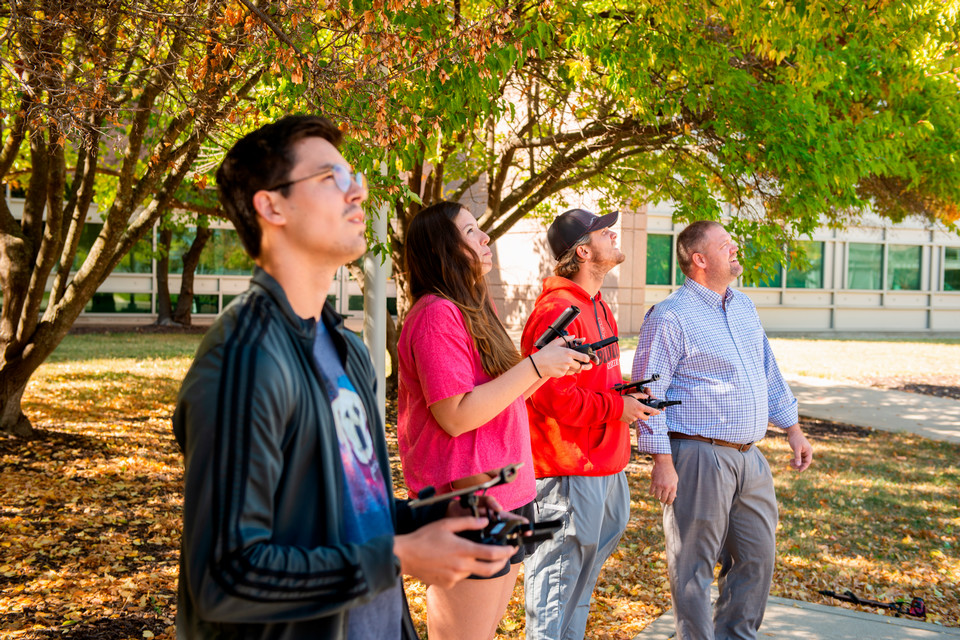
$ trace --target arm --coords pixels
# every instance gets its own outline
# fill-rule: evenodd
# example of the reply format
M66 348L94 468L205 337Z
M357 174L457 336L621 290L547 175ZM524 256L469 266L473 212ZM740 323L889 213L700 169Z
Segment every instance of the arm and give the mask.
M683 341L680 327L673 317L665 313L653 314L649 312L642 326L632 368L632 380L648 378L655 373L659 374L660 378L649 385L650 394L658 398L665 398L683 354ZM671 450L667 433L666 415L662 414L646 419L641 419L637 424L637 438L640 451L655 454L670 454Z
M783 377L777 364L765 332L763 336L764 364L768 386L769 420L772 424L785 430L787 434L789 444L794 455L790 463L793 469L803 472L811 465L813 453L812 447L804 435L799 424L797 401Z
M801 472L807 469L812 462L813 453L812 448L802 431L798 423L788 428L787 431L788 442L794 455L790 462L791 467L796 471Z
M673 463L672 454L667 453L663 454L653 454L654 466L651 475L651 481L649 493L665 504L672 504L677 496L678 477Z
M649 312L642 327L632 369L632 380L648 379L655 372L661 377L650 385L651 394L661 398L665 397L682 354L682 337L678 325ZM642 420L637 423L638 447L640 451L651 452L654 461L649 492L663 504L672 504L677 496L678 479L667 434L666 415L661 415Z
M769 421L781 429L786 429L798 423L798 405L796 400L780 371L771 348L767 337L764 332L763 337L764 367L767 380Z
M558 338L531 358L524 358L516 365L491 381L475 386L471 391L446 398L430 405L430 410L440 426L450 435L454 437L475 429L490 421L519 397L549 377L559 377L591 367L588 356L566 348L563 340Z
M535 392L541 388L548 378L544 377L539 379L524 392L523 395L524 400L530 399Z

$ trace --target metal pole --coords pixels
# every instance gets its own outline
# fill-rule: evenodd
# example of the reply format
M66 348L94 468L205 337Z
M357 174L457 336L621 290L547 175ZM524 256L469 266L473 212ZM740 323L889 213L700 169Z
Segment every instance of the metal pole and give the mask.
M381 263L381 257L369 250L363 258L364 274L364 310L363 339L372 359L377 378L377 401L380 412L381 421L385 422L386 358L386 291L387 279L392 267L388 253ZM372 224L377 239L383 240L387 239L389 203L383 202ZM381 172L386 175L386 163L381 163Z

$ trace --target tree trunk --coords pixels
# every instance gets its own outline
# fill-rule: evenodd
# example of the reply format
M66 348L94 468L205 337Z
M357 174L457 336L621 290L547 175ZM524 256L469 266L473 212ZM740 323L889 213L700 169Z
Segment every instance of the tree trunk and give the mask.
M160 326L167 326L173 324L173 317L169 286L169 255L172 239L172 229L166 228L161 228L158 235L158 247L160 251L160 256L157 261L157 293L158 299L157 310L158 314L156 324Z
M33 428L29 420L21 410L21 401L27 382L2 381L0 385L0 432L19 437L30 437L33 433Z
M212 237L213 231L208 227L197 227L196 235L189 249L183 257L183 270L180 291L176 308L173 314L174 321L184 326L191 326L192 320L191 311L194 292L193 291L195 273L198 266L202 252L208 240Z

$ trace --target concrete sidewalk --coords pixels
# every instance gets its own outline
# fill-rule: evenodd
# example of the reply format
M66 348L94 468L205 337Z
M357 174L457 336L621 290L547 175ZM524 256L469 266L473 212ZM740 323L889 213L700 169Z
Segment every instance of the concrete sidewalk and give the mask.
M941 626L906 618L899 618L843 608L809 603L774 597L770 597L758 638L781 640L960 640L960 629ZM667 640L676 637L672 610L665 613L636 636L633 640Z
M960 401L952 399L913 393L890 391L852 385L814 377L787 376L788 382L797 399L801 416L895 432L908 432L928 438L960 443Z

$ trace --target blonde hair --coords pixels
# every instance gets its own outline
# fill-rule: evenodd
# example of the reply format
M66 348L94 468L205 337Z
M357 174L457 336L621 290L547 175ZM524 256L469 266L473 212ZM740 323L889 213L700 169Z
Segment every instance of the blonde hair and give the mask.
M583 262L579 257L577 253L577 248L589 244L591 240L590 234L585 234L559 258L554 268L554 274L568 279L580 271L580 266Z

